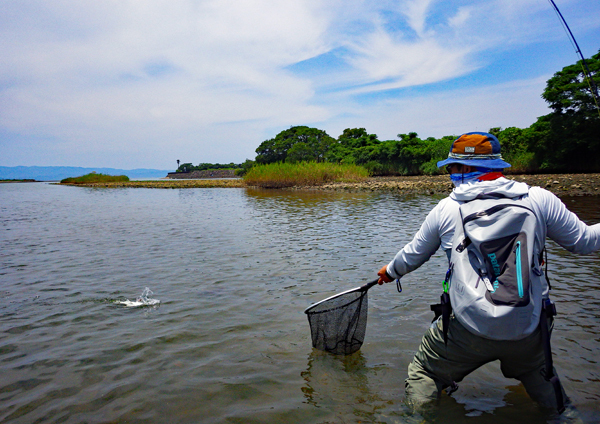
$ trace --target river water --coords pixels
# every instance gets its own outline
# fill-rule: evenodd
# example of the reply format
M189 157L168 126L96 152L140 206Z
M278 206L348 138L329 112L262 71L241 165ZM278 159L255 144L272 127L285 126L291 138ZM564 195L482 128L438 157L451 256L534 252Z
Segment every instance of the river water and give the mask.
M440 252L418 270L404 278L401 295L393 284L375 287L369 291L369 314L366 341L359 353L343 358L312 350L305 308L315 301L374 279L376 271L410 240L424 217L440 198L373 193L358 194L263 191L244 189L95 189L59 186L45 183L0 184L0 423L105 423L390 423L421 422L421 416L411 415L403 404L405 371L432 317L428 306L439 298L446 257ZM553 337L554 360L566 390L583 422L600 422L600 305L598 287L600 255L575 256L549 243L549 264L559 314ZM466 378L452 397L443 396L437 415L428 419L442 423L549 422L555 418L532 403L516 380L502 378L497 364L489 364ZM600 222L600 198L564 198L566 205L588 223ZM117 303L138 298L147 286L160 305L133 308Z

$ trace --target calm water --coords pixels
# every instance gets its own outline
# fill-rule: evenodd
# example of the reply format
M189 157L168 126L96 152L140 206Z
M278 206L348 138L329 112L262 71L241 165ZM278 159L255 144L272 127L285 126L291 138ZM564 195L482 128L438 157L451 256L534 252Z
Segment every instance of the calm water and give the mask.
M0 184L0 423L109 422L148 423L391 423L420 422L408 414L403 403L403 383L408 365L432 317L428 306L439 298L446 257L439 252L425 266L403 280L404 292L400 295L393 284L371 289L367 339L360 352L344 359L311 350L305 307L337 292L363 284L410 239L424 217L439 199L424 197L407 198L386 194L321 194L235 189L90 189L38 184ZM585 422L600 422L600 294L598 290L600 255L577 257L550 244L550 270L559 313L553 338L556 365L566 390ZM444 396L436 422L546 422L553 417L535 406L515 380L503 379L496 364L490 364L468 377L452 397ZM589 223L600 222L600 198L564 199L568 206ZM129 308L114 302L138 297L147 286L161 302L159 307Z

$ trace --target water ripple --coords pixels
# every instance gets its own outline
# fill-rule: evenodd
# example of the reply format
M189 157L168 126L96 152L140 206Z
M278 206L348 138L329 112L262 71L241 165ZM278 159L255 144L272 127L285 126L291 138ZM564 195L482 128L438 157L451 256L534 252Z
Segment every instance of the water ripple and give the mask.
M375 271L412 238L424 216L440 199L375 193L317 193L232 189L149 190L145 189L100 190L37 184L4 184L0 186L0 390L0 422L149 422L189 423L258 422L409 422L413 420L403 406L403 384L407 366L432 318L428 306L439 298L446 255L437 253L420 270L403 278L404 292L399 295L392 284L371 289L367 340L359 353L343 359L313 351L304 311L309 304L372 279ZM559 312L553 338L556 365L572 400L592 422L600 418L599 303L596 285L600 255L575 256L550 243L549 262ZM505 380L494 365L478 370L443 407L450 418L440 418L438 422L471 422L480 418L500 422L506 417L544 423L548 417L535 408L515 381ZM597 199L565 199L567 204L589 222L600 222ZM145 287L151 288L161 307L128 308L115 302L138 297Z

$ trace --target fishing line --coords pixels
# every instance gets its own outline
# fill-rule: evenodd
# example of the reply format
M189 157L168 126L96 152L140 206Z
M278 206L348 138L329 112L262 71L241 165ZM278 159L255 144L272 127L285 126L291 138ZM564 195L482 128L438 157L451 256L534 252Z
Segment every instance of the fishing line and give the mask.
M549 1L555 10L565 30L570 38L572 44L582 60L582 70L590 88L591 93L597 108L600 117L600 110L598 90L596 85L593 79L590 71L587 65L587 63L572 32L565 19L553 0L549 0Z

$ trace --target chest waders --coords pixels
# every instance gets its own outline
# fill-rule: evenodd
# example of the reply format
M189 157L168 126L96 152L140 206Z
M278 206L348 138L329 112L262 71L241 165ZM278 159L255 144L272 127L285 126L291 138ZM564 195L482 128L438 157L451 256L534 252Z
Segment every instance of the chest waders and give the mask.
M545 359L545 367L541 372L541 373L545 380L551 383L554 389L558 413L561 414L565 409L564 400L560 381L558 377L554 374L550 338L548 318L556 316L556 307L549 299L545 299L542 309L540 321L540 327Z
M565 410L564 399L561 384L559 378L554 373L553 361L551 349L550 335L550 331L548 319L557 315L556 306L549 298L543 300L540 318L540 328L545 360L545 367L541 372L544 379L552 384L555 394L557 408L557 412L561 415ZM550 291L552 288L548 274L548 269L547 250L545 246L540 255L540 261L544 266L544 274Z

